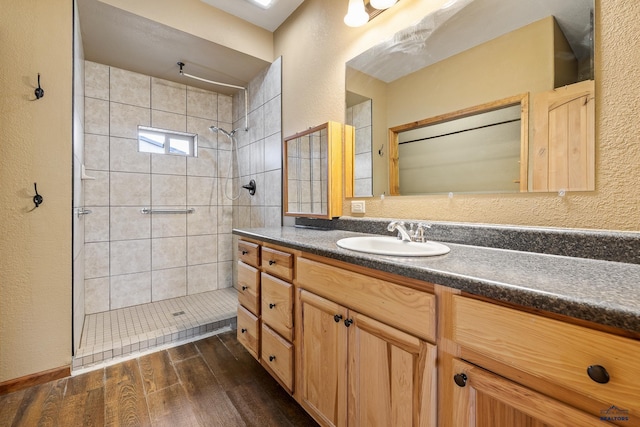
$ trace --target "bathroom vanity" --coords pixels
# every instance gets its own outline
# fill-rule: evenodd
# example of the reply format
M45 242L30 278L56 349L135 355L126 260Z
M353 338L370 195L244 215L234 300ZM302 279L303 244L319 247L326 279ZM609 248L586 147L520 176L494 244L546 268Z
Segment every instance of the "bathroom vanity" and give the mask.
M452 249L448 254L431 257L391 257L356 252L336 246L338 239L364 235L351 231L286 227L234 230L238 237L238 340L322 426L467 426L562 425L571 426L640 425L640 387L633 374L640 372L640 302L635 290L640 274L639 264L507 250L443 242Z

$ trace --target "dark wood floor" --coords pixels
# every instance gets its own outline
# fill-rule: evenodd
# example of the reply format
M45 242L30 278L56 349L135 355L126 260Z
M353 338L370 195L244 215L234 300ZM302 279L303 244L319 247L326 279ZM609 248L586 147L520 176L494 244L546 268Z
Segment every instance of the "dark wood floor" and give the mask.
M51 382L9 394L0 396L0 426L167 426L176 427L201 426L318 426L236 340L234 331L155 353L92 372Z

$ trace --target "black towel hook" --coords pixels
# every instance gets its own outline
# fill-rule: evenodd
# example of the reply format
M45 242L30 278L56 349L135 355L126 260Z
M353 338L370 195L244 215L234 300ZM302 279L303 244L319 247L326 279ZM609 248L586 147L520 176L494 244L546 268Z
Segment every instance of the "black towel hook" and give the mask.
M42 196L38 194L37 187L37 183L34 183L35 195L33 198L33 201L35 205L35 208L38 208L40 204L44 203L43 202L43 198Z
M38 86L35 90L35 93L36 99L39 99L43 97L44 95L44 91L41 87L40 82L40 73L38 73Z

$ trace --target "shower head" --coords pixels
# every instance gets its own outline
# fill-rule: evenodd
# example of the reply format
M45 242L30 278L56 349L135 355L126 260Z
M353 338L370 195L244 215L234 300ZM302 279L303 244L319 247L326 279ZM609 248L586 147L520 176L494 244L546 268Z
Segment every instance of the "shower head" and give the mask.
M227 137L232 138L234 135L239 129L231 130L233 131L229 132L223 129L216 126L210 126L209 129L213 132L217 133L220 132L227 136Z

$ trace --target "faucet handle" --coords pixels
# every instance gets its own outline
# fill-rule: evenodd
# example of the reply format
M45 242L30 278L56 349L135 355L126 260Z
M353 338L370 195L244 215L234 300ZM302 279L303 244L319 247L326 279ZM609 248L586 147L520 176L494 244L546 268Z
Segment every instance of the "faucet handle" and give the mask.
M425 229L427 229L431 228L431 224L422 223L418 223L418 226L416 231L415 232L415 239L413 240L423 243L425 243L427 240L425 236Z

